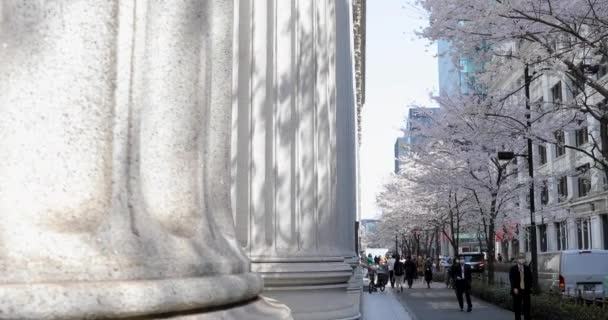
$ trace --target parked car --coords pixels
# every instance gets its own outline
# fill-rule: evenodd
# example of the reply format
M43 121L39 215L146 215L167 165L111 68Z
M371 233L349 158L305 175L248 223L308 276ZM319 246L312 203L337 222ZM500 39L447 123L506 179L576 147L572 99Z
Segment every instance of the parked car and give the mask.
M445 256L444 257L440 257L440 261L439 263L442 268L447 268L451 267L453 263L453 259L451 257Z
M603 290L608 289L604 287L604 282L608 277L608 250L568 250L559 252L539 254L539 284L542 289L553 291L561 292L565 295L576 296L580 294L589 299L594 295L601 298Z
M473 253L467 252L460 255L464 257L465 263L471 266L471 272L482 273L484 272L485 268L485 257L483 253Z

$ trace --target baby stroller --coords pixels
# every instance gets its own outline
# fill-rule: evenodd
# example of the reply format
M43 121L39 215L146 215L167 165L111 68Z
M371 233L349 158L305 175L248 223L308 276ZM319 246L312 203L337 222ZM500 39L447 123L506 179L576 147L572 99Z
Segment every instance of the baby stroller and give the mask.
M383 292L389 280L388 270L386 266L382 266L375 269L371 267L369 274L370 279L369 288L369 293L377 292L378 288Z

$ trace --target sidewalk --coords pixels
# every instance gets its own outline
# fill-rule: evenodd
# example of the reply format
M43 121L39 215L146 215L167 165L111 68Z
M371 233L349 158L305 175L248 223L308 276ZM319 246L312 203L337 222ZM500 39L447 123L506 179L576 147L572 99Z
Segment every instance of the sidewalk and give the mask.
M386 288L384 292L380 292L380 290L371 294L367 291L368 285L368 280L364 279L364 289L362 293L362 308L363 320L385 320L390 319L409 320L413 319L398 300L389 284Z
M473 309L471 313L461 312L459 308L454 290L446 288L445 283L432 283L429 290L422 281L416 280L412 289L405 287L403 292L393 294L404 306L407 311L410 312L412 320L462 320L482 319L503 320L512 320L514 317L513 313L473 297L472 298ZM393 291L389 286L385 291ZM465 310L466 308L466 299L465 301Z

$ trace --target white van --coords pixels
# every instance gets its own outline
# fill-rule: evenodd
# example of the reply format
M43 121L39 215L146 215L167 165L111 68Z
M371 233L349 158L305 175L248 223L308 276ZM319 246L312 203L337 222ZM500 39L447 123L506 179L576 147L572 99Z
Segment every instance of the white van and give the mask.
M561 291L566 293L573 292L575 296L579 291L583 292L586 296L595 294L598 298L602 296L604 279L608 276L608 250L586 250L580 251L576 250L574 251L563 251L561 257L561 264L559 278L559 287Z
M559 252L539 254L539 284L546 289L553 291L560 291L564 294L575 296L579 295L579 290L586 298L597 297L602 297L602 293L605 289L604 282L608 277L608 250L569 250Z

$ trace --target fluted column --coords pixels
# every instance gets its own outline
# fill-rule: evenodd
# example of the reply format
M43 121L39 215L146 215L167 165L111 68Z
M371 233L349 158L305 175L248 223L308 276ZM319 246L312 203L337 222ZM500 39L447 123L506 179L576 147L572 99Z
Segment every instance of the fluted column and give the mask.
M178 319L183 311L192 319L290 318L289 309L258 298L264 284L259 276L250 272L250 264L236 241L230 205L230 152L232 81L233 1L52 1L4 1L0 2L0 252L0 319L158 318L159 314Z
M354 217L356 213L355 148L356 125L353 86L350 13L348 1L318 0L310 1L251 0L239 2L236 44L239 52L235 78L233 130L233 203L238 239L251 258L253 271L260 272L265 280L265 295L277 298L291 308L296 319L354 319L359 317L358 308L346 291L353 269L344 259L354 257Z

